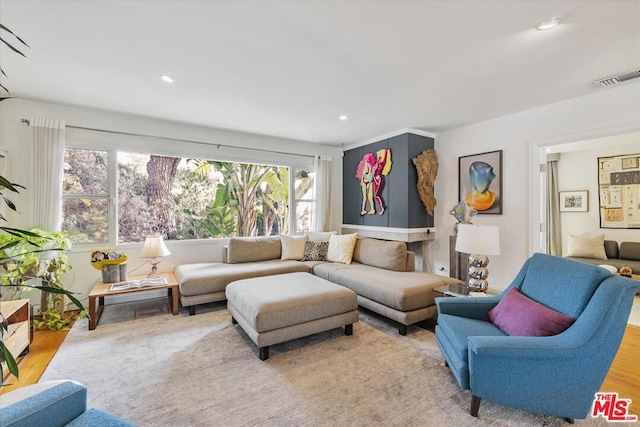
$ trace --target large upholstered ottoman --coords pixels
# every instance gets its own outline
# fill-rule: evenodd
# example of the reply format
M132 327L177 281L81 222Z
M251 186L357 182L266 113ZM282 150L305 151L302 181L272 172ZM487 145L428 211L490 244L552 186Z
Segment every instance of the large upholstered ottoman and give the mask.
M307 273L290 273L240 280L230 283L226 288L227 305L232 317L232 323L239 324L259 349L259 356L261 360L269 359L269 346L317 333L344 326L346 335L351 335L353 331L353 324L359 320L357 308L358 304L356 293L348 289Z

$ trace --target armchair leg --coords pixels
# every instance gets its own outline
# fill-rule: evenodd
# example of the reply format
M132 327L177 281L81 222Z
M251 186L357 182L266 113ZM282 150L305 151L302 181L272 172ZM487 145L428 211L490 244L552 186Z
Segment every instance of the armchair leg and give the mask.
M576 423L574 422L576 421L572 418L566 417L564 419L567 423L572 424Z
M474 395L472 395L470 411L470 415L474 417L478 417L478 413L481 401L481 398L478 397Z

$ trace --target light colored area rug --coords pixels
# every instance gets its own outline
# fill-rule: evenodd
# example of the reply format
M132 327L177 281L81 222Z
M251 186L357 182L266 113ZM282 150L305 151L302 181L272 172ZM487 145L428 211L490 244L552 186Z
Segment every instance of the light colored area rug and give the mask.
M531 414L483 401L477 420L468 414L470 399L469 392L460 390L441 357L432 333L416 326L410 327L407 337L399 336L395 325L370 313L362 313L360 322L354 325L354 336L345 336L341 328L271 347L271 358L265 362L258 360L256 348L238 326L232 325L224 304L211 305L190 317L185 309L177 316L168 315L163 299L144 302L107 306L97 329L88 332L86 318L77 322L40 380L74 379L89 387L89 405L109 411L143 426L496 426L567 426L562 419ZM576 420L579 426L607 425L603 419Z

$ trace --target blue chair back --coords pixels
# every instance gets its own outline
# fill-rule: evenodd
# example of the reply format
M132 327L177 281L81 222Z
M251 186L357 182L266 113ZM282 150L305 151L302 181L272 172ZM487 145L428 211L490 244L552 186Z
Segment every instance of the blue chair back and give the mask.
M536 253L529 259L516 279L514 285L519 289L521 293L560 313L573 317L578 318L588 304L599 285L608 277L612 275L609 271L597 266L565 259L544 254ZM520 283L516 282L520 277Z

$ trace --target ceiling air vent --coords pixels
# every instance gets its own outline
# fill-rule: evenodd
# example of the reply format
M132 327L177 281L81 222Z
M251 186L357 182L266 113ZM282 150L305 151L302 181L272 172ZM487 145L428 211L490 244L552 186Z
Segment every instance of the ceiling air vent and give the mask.
M623 73L613 76L602 79L597 80L595 83L601 86L606 87L612 86L626 81L640 77L640 70L634 70L634 71Z

